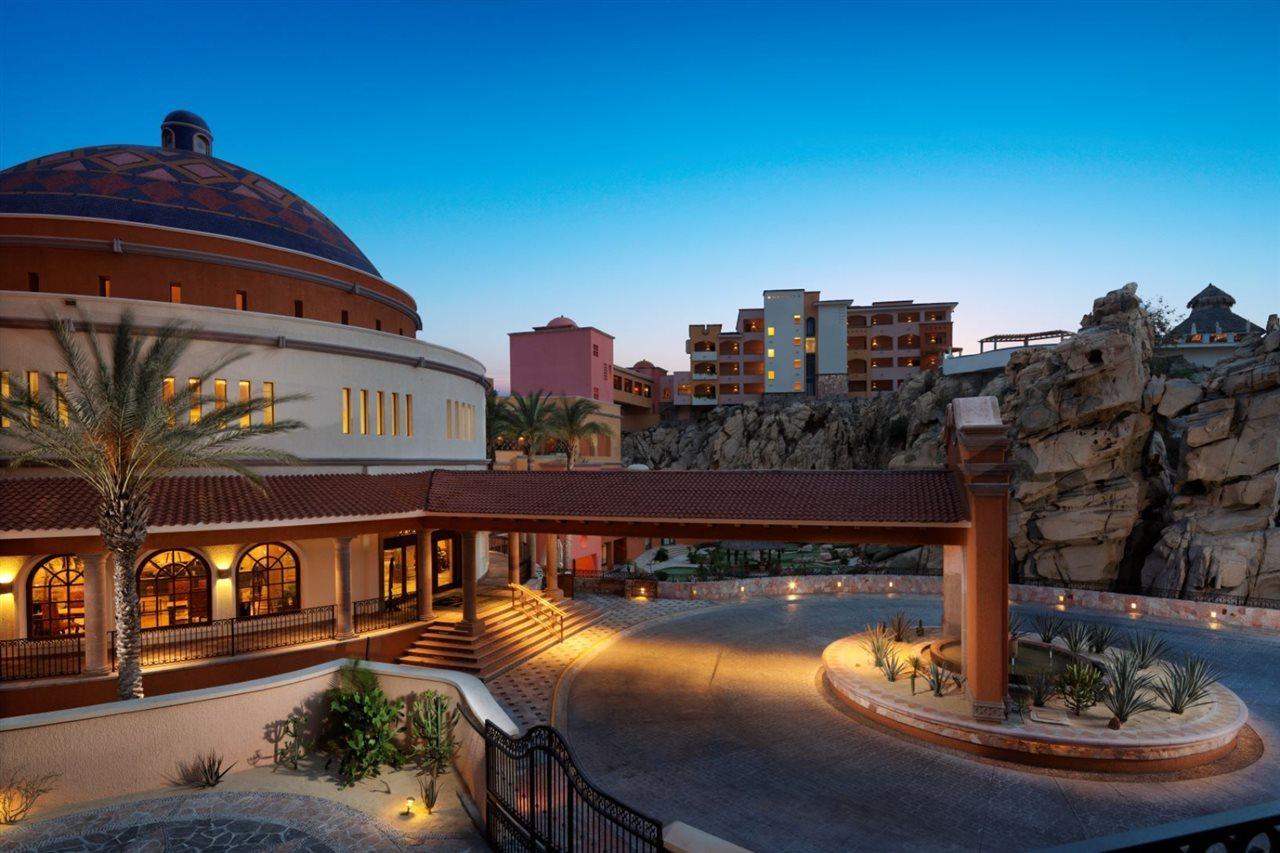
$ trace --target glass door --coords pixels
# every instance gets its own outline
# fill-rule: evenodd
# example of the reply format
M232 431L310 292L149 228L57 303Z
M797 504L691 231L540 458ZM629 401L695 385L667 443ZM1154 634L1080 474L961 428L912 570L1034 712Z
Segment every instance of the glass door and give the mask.
M461 583L461 573L458 569L457 561L461 546L461 536L455 533L435 533L432 538L434 553L434 588L436 592L459 587Z
M380 593L383 601L396 601L416 595L417 583L417 567L416 534L405 534L385 539L383 546L380 585Z

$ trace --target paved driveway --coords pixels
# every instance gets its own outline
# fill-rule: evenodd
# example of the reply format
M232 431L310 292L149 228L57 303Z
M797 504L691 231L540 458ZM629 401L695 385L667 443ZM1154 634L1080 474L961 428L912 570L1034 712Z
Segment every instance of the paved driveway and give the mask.
M930 597L852 595L763 600L717 607L640 628L615 642L584 667L568 685L566 714L558 721L590 777L610 793L664 821L679 819L754 850L1025 849L1213 812L1276 798L1280 789L1280 763L1273 748L1280 743L1280 637L1147 621L1178 651L1193 650L1210 658L1251 709L1251 722L1268 748L1259 762L1230 774L1176 781L1130 781L1017 769L910 742L851 717L827 699L819 684L820 652L833 640L900 610L936 625L940 618L940 599ZM1129 627L1130 620L1077 612L1070 616Z

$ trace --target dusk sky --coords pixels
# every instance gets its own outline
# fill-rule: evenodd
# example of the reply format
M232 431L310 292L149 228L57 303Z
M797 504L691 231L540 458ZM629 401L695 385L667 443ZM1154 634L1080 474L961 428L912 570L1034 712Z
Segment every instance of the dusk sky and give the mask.
M502 387L508 374L506 334L564 315L614 334L619 364L647 358L670 369L688 368L682 345L689 322L734 322L738 306L759 305L764 288L818 288L827 298L957 300L956 341L970 352L984 334L1075 327L1095 297L1130 280L1179 307L1210 281L1236 296L1236 311L1259 324L1280 308L1280 4L686 4L14 3L0 3L0 167L62 149L102 143L159 143L159 121L172 108L192 109L210 122L217 156L262 173L309 199L349 234L387 278L417 298L428 339L479 357Z

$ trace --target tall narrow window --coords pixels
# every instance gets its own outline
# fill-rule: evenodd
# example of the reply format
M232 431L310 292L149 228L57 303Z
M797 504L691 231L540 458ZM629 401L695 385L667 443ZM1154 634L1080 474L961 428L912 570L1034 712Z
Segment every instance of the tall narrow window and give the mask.
M367 435L369 426L368 411L369 406L368 393L367 389L361 389L360 394L359 428L361 435Z
M392 391L391 398L391 433L394 437L399 435L399 424L400 420L399 413L399 393Z
M57 416L59 424L63 426L67 425L69 421L66 397L65 398L68 380L67 373L58 371L55 375L56 384L55 393Z
M269 426L274 425L274 382L262 382L262 394L265 404L262 411L262 423Z
M111 280L109 276L99 276L99 297L111 297Z
M172 428L176 423L176 419L172 410L172 406L175 393L175 377L165 377L163 381L163 389L162 394L165 405L168 412L167 419L167 425Z
M409 437L413 437L413 399L412 394L405 394L405 435Z
M0 398L7 401L10 396L10 376L8 371L0 371ZM0 417L0 428L9 428L11 423L8 417Z
M220 412L225 409L227 389L227 383L225 379L214 379L214 404L216 412ZM222 427L226 426L225 422L218 422L218 426Z
M447 439L451 440L455 438L454 423L454 402L451 400L446 400L446 418L447 422L446 435Z
M247 291L237 290L235 293L234 306L236 310L243 311L248 310L248 300Z
M202 411L202 383L199 378L193 377L188 379L188 389L190 398L189 421L193 425L200 422Z
M345 325L349 325L349 312L345 309L341 311L341 324Z
M382 331L382 323L381 319L375 319L375 331Z
M34 371L27 372L27 386L28 394L33 401L39 397L39 373ZM38 426L39 422L39 412L33 407L29 413L29 418L31 425Z
M170 290L170 302L176 304L182 303L182 288L181 284L175 283L171 283L169 288Z
M27 277L28 281L28 287L30 292L40 292L40 278L38 273L34 272L29 272Z
M344 386L341 390L342 405L341 420L343 434L351 434L351 416L352 412L351 389Z
M301 319L304 315L303 308L303 300L294 300L294 316Z
M250 403L251 398L251 382L242 380L238 384L239 403L244 404ZM251 426L251 415L247 412L240 416L240 427L243 429Z
M384 435L384 393L381 389L376 392L376 434L380 436Z

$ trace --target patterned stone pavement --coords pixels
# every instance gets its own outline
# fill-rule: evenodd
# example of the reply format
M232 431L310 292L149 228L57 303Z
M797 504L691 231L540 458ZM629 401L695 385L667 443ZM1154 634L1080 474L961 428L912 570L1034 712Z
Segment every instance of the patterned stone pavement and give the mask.
M824 693L819 679L820 653L830 642L901 610L934 625L940 617L940 599L930 596L860 594L800 596L721 605L636 628L572 671L561 687L565 714L556 718L588 776L616 797L662 821L680 820L757 851L808 851L926 849L1029 849L1272 800L1280 783L1280 696L1273 673L1280 670L1280 634L1243 630L1214 630L1190 624L1072 611L1068 618L1158 631L1176 657L1187 651L1206 656L1248 706L1264 751L1254 763L1224 766L1216 775L1121 777L1029 769L913 742L855 717ZM1014 609L1029 616L1043 610L1022 606Z
M652 620L714 606L707 602L674 600L624 599L620 597L585 594L576 598L605 612L603 619L487 683L488 688L522 729L548 722L556 682L567 667L581 656L625 629Z
M127 802L37 821L0 834L0 850L69 853L73 851L229 851L265 850L316 853L323 851L402 851L425 839L406 839L361 811L325 798L275 792L209 792ZM431 840L430 849L453 851L476 849L468 840Z

